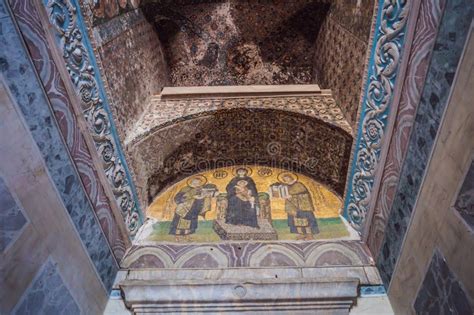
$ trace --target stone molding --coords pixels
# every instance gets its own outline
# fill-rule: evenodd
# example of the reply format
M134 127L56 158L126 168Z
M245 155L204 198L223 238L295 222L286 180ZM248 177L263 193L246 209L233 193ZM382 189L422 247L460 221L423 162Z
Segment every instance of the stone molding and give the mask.
M137 314L170 312L171 313L194 312L232 313L241 312L277 313L288 314L296 312L300 313L323 314L348 314L358 295L358 288L360 280L356 277L343 277L311 276L281 279L264 277L254 274L250 277L238 272L230 276L236 278L204 279L198 279L194 276L184 280L167 280L162 278L160 274L156 274L152 271L130 271L127 277L118 283L124 297L125 305Z
M81 107L99 156L103 165L103 169L109 181L131 236L135 234L142 222L141 212L133 183L121 148L120 141L117 135L107 99L93 52L79 4L74 0L49 0L44 2L50 21L56 33L56 44L61 51L72 83L81 101Z
M445 6L445 0L421 1L417 17L412 43L407 62L407 69L403 80L400 100L398 105L392 133L386 144L388 151L382 168L380 184L374 194L372 219L367 236L367 244L374 256L378 256L383 241L383 237L391 208L395 199L404 161L408 151L410 135L414 126L417 111L429 66L432 51Z
M377 18L373 36L373 45L368 66L367 78L359 111L360 117L353 150L353 158L346 189L344 212L353 227L361 233L365 230L369 215L369 207L373 194L374 183L380 160L390 112L394 95L395 84L400 70L400 62L402 55L410 6L408 2L401 0L392 1L388 0L379 0Z

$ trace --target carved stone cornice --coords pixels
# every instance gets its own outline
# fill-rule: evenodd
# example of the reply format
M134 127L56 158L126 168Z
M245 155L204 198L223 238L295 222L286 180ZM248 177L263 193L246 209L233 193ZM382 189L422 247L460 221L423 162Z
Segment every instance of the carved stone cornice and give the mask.
M373 37L373 45L367 71L367 77L364 87L362 102L359 111L360 118L355 137L352 162L346 188L344 213L353 227L361 233L365 228L369 214L369 205L372 198L375 179L380 159L392 103L394 95L394 87L398 76L401 57L406 35L405 29L407 24L410 5L408 1L400 0L393 1L387 0L381 0L378 5L378 12Z
M192 276L179 280L175 279L169 280L163 278L161 273L155 273L153 269L147 271L143 270L129 272L124 280L118 284L123 294L125 305L135 314L158 313L181 313L185 312L212 313L224 313L253 312L275 314L309 313L314 314L348 314L358 295L358 288L360 280L356 277L346 276L333 277L313 272L305 276L290 278L293 273L280 270L272 270L264 272L256 270L236 270L231 278L221 277L217 279L196 279ZM171 271L172 276L176 272Z
M107 100L101 81L93 52L87 37L87 34L77 1L71 0L50 0L44 3L51 23L56 31L56 42L62 54L71 81L80 100L83 114L86 120L105 173L114 193L115 199L121 210L129 232L133 236L142 222L141 213L133 184L121 148Z

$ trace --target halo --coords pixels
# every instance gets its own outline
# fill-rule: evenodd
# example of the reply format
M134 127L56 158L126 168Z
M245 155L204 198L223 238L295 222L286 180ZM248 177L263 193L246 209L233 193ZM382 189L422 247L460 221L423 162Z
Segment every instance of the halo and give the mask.
M237 176L237 170L241 169L245 169L247 171L247 175L245 176L251 176L253 171L252 168L245 166L237 166L233 168L232 172L233 176Z
M195 187L192 184L192 180L196 178L197 178L201 181L201 185L199 186L204 186L207 182L207 178L205 176L201 175L193 175L193 176L187 179L186 184L191 187Z
M289 175L295 179L293 183L297 181L298 181L298 177L296 173L285 171L280 173L279 173L277 177L278 181L282 183L286 183L283 179L283 175Z

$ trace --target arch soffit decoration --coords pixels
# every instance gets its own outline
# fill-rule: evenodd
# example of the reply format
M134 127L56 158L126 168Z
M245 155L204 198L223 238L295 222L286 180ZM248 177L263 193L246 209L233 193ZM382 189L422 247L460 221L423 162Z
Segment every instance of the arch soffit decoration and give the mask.
M277 167L302 173L320 182L342 197L353 138L347 131L317 118L294 112L272 109L232 108L194 114L157 130L126 148L138 183L140 199L147 203L151 202L159 192L174 183L197 172L221 167L245 164Z

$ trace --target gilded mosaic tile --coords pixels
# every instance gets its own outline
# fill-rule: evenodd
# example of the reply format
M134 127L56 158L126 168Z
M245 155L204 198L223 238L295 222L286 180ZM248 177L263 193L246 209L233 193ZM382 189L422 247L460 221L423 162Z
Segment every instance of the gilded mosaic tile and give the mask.
M212 242L226 240L301 240L349 238L351 234L346 223L341 216L342 204L341 198L320 184L303 175L281 169L246 165L227 168L221 168L196 174L177 183L158 195L147 210L148 217L155 220L151 232L145 240L164 242ZM353 232L352 237L358 234Z

